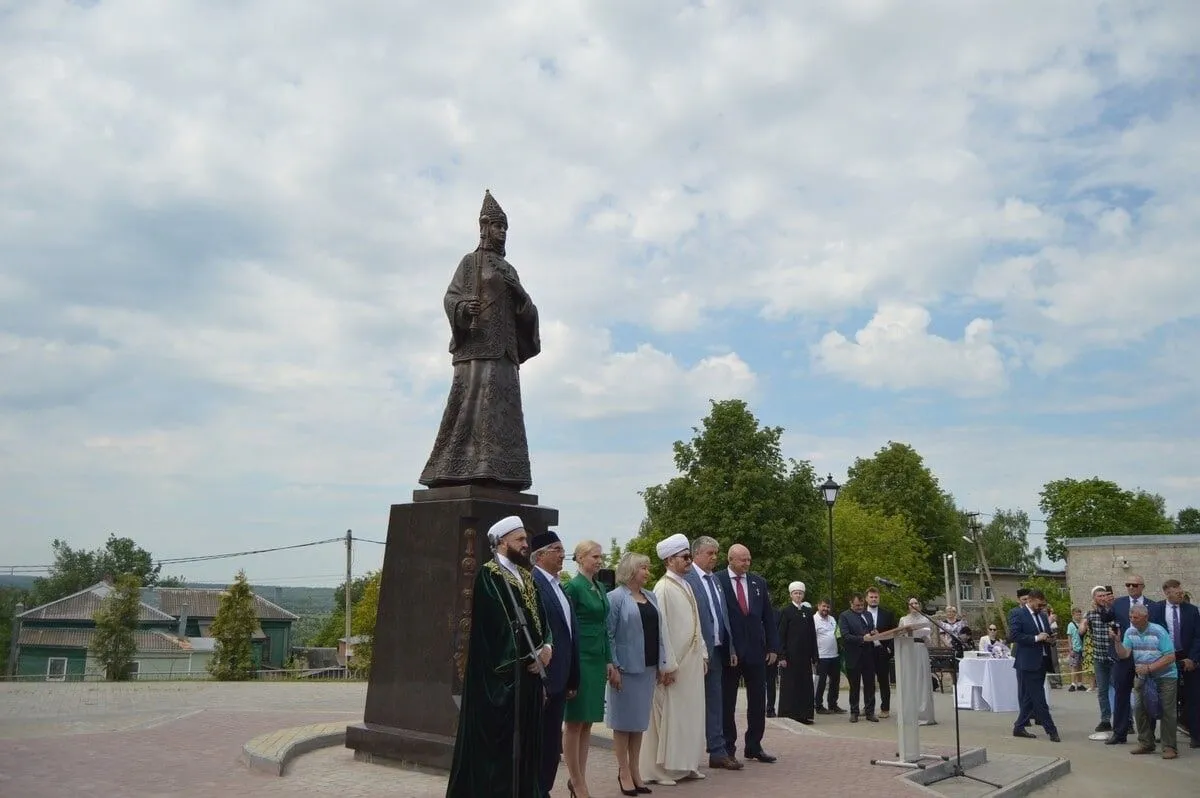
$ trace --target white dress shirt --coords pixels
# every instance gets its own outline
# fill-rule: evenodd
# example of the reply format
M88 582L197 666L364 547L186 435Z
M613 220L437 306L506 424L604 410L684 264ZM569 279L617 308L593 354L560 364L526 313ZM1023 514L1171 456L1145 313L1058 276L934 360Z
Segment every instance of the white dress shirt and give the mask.
M571 612L569 602L561 586L561 583L558 577L550 573L540 566L535 566L551 584L554 592L562 610L565 618L568 631L571 631Z

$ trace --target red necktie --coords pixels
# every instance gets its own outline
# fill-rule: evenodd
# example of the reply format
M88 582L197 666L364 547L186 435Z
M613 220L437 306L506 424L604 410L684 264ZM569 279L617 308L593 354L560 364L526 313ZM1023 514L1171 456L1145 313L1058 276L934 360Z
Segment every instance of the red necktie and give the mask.
M743 614L744 615L748 615L750 610L749 609L747 598L742 584L744 577L739 575L736 579L736 594L739 606Z

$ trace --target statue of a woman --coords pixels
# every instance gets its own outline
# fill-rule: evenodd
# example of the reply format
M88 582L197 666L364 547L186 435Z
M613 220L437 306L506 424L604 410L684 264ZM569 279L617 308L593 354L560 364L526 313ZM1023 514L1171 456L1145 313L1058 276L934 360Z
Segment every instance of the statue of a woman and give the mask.
M450 393L433 450L420 478L420 483L430 487L473 484L524 490L532 484L519 381L519 365L540 352L539 324L536 307L520 283L516 270L505 259L505 243L508 226L506 214L487 190L480 215L480 246L461 260L443 300L452 334L449 348L454 370Z

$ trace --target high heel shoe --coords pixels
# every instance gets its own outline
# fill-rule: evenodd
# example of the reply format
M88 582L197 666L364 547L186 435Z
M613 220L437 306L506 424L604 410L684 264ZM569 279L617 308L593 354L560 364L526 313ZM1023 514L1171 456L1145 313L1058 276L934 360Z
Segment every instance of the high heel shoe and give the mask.
M636 788L631 790L626 790L623 786L621 779L620 773L618 773L618 783L619 789L622 794L626 796L636 796L639 794Z
M572 782L568 779L567 787L569 794L571 798L576 798L576 792Z
M651 794L653 791L649 788L643 785L635 785L635 790L637 794Z

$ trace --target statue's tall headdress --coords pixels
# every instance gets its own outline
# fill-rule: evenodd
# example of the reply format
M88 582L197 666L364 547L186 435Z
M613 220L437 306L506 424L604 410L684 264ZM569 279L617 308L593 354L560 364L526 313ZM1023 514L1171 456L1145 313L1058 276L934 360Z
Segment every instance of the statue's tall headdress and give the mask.
M507 218L505 213L501 207L491 194L490 190L485 190L485 194L480 213L480 222L488 221L502 220L507 224Z

